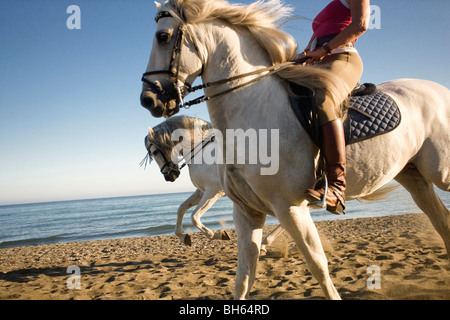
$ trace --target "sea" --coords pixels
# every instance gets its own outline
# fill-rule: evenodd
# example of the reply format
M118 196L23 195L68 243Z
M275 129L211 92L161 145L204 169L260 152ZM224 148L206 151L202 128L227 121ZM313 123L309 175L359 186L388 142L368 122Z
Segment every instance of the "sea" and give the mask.
M82 200L64 201L0 206L0 248L71 242L138 237L147 237L174 234L177 210L180 204L190 196L191 192L180 193ZM386 200L375 202L363 203L356 201L347 202L347 215L335 216L323 210L313 210L311 213L314 221L348 219L417 213L421 211L413 202L408 192L400 187L390 194ZM209 228L213 230L234 228L232 216L232 202L228 197L222 197L202 216L202 222ZM192 224L190 216L195 208L191 208L186 214L183 221L184 232L199 232ZM450 205L450 192L436 190L448 209ZM266 225L278 225L276 218L268 216L266 220Z

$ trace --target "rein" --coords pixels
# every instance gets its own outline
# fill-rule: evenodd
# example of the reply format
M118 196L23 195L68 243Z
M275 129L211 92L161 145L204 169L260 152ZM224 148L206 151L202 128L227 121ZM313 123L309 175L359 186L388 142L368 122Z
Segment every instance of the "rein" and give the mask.
M184 80L181 79L179 75L181 50L184 36L185 28L182 23L178 29L176 41L172 54L170 65L168 70L162 70L147 72L143 74L141 81L147 84L153 90L164 96L168 96L167 92L152 82L146 79L147 76L158 74L167 74L173 80L172 82L177 92L177 101L181 108L189 109L192 105L196 105L227 94L260 81L268 77L294 65L302 64L310 58L307 57L274 65L247 73L234 76L193 87ZM185 102L183 97L191 93L204 89L228 83L237 80L254 75L260 75L260 76L231 88L209 96L204 95L191 101ZM173 17L171 12L163 11L156 16L155 21L158 22L160 18ZM177 84L181 81L183 83L181 87ZM199 51L194 41L197 52Z
M220 92L210 96L206 96L204 95L196 99L187 102L183 102L182 107L189 109L193 105L199 104L232 92L260 81L265 78L277 73L280 71L285 69L294 65L304 63L300 61L295 61L291 61L280 64L275 65L247 73L238 75L223 79L211 82L208 82L198 86L194 87L190 87L187 89L188 93L192 93L203 89L228 83L237 80L251 76L260 74L266 72L266 73L246 82L226 90Z
M191 162L193 158L209 144L215 141L215 136L213 132L207 139L206 139L201 142L201 147L199 150L195 151L195 150L200 144L192 148L190 153L188 154L191 155L191 156L188 161L186 161L186 157L183 157L177 164L181 163L183 160L184 162L179 168L179 170L181 170L189 163L187 162Z

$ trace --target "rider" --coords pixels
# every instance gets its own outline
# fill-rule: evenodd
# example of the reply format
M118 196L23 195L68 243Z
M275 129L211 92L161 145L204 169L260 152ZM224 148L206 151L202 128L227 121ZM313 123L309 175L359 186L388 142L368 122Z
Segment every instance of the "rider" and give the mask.
M363 66L361 59L354 45L355 41L367 30L370 16L370 0L334 0L317 15L313 22L313 35L308 45L299 58L309 57L308 63L312 63L329 70L340 77L347 85L350 92L357 84L362 74ZM327 210L335 214L341 214L345 208L346 168L346 158L344 133L339 106L334 105L324 92L316 92L316 100L318 108L321 139L320 144L326 163L325 170L328 182L328 191L326 196ZM311 205L321 200L324 193L324 188L316 190L308 189L306 193Z

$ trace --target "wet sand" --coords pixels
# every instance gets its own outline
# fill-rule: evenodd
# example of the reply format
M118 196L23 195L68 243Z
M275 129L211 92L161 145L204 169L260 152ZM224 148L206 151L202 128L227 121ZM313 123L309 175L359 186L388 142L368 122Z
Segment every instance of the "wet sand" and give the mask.
M75 300L109 299L130 300L213 299L228 300L233 298L237 253L236 237L233 230L227 230L232 241L209 241L200 233L193 234L192 247L183 246L176 236L167 236L53 244L36 246L0 249L0 299L15 300ZM331 277L343 299L377 300L382 299L450 299L450 269L443 243L423 213L385 217L316 222L328 258ZM288 236L282 235L260 258L257 269L257 278L250 294L250 299L324 299L318 283L311 275L301 254L288 248L295 247ZM71 265L78 266L81 273L79 278L66 272ZM380 278L368 278L377 274L368 273L368 269L380 272ZM275 227L269 225L265 230L265 235ZM78 284L80 289L70 289Z

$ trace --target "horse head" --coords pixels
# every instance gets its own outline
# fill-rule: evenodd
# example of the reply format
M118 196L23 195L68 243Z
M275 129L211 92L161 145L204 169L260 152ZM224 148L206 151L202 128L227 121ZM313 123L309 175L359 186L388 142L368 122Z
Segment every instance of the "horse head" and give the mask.
M145 146L148 153L148 159L156 161L160 169L166 180L172 182L176 180L180 174L181 169L192 162L197 153L205 147L209 142L214 141L214 136L211 132L212 128L211 124L199 118L183 116L174 116L164 121L155 127L149 129L149 133L145 138Z
M145 146L147 150L150 161L155 160L159 167L160 171L163 175L166 181L170 182L174 182L178 178L180 174L180 170L177 163L176 165L172 160L171 157L172 150L169 148L164 148L163 145L156 135L152 128L149 128L149 134L145 138Z
M187 33L188 27L175 11L165 4L161 5L157 4L158 13L155 19L157 24L150 59L146 71L142 77L143 85L143 89L140 98L142 106L150 111L154 117L169 117L179 112L180 107L183 103L183 97L188 94L192 83L201 74L203 65L199 56L196 46Z

